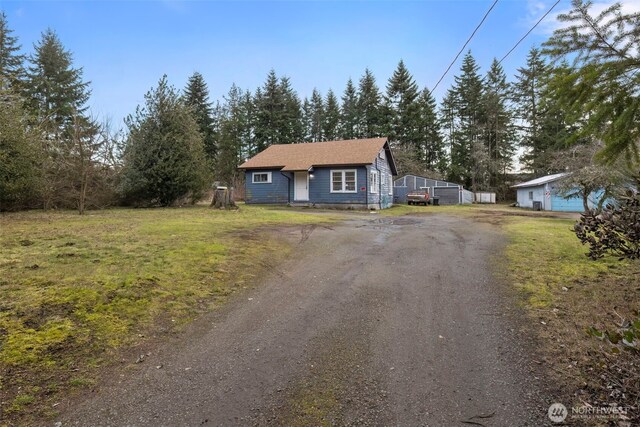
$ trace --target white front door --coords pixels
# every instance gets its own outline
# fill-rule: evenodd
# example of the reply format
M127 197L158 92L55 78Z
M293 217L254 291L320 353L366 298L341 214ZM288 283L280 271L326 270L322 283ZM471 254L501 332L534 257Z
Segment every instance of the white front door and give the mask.
M307 172L295 172L294 177L294 201L309 201L309 194L308 185L309 181Z

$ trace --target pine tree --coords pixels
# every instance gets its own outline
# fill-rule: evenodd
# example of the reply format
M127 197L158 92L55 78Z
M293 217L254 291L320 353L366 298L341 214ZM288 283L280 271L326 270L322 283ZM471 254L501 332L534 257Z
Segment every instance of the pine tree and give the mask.
M398 65L392 76L387 83L385 100L387 116L386 122L388 130L388 135L391 140L405 146L409 147L416 144L418 123L418 107L416 103L418 96L418 87L413 78L401 60ZM412 148L418 151L418 146Z
M302 108L301 103L296 93L291 86L289 79L285 77L278 79L274 70L271 70L263 87L255 93L255 113L256 117L254 131L257 150L261 151L273 144L287 144L301 141L304 133L302 115Z
M307 97L305 97L302 104L302 117L303 137L303 141L311 141L311 130L312 114L313 114L310 101Z
M6 89L0 89L0 211L26 208L30 202L32 203L40 188L41 182L41 175L39 163L42 158L41 146L38 140L39 135L31 128L24 126L26 115L22 108L22 101Z
M185 197L190 197L193 202L199 199L208 185L210 178L206 161L203 139L191 109L187 106L174 87L170 86L165 75L160 79L157 88L152 88L145 96L145 105L138 107L135 114L127 117L126 121L129 131L124 154L124 164L122 176L122 190L128 201L135 204L168 206Z
M488 166L485 161L486 155L482 142L482 124L484 120L484 113L482 104L483 90L482 80L478 72L480 68L469 51L464 57L460 75L456 76L454 85L447 96L451 98L447 100L452 109L451 114L457 117L450 143L451 160L450 179L462 183L474 191L478 191L478 186L487 180Z
M323 127L324 140L335 140L339 139L340 119L340 109L337 98L331 88L327 93L325 104L324 120Z
M185 102L192 110L195 119L198 124L200 132L203 137L205 149L209 164L213 166L215 162L217 151L215 131L212 113L212 105L209 99L209 89L202 75L195 71L194 74L189 77L187 85L185 89Z
M442 173L446 172L446 156L444 148L444 141L441 132L441 125L437 113L437 105L435 99L429 90L425 88L417 98L416 103L418 111L417 126L417 134L415 144L418 161L422 164L425 171L436 171Z
M640 12L626 13L619 2L592 16L593 3L589 1L572 0L572 9L557 18L566 25L556 30L545 46L545 53L555 60L564 59L573 61L563 84L556 93L557 99L562 100L562 109L567 113L570 123L583 122L574 134L572 142L594 136L606 142L601 158L611 163L621 156L632 162L640 163L640 95L638 91L640 84Z
M507 171L511 168L515 151L515 125L511 109L508 103L511 96L510 86L507 82L503 68L495 58L485 78L485 91L483 97L483 108L485 113L484 132L484 142L489 158L489 187L498 192L502 199L506 194L505 184L507 177Z
M316 142L323 141L323 128L325 116L324 115L324 103L321 95L314 87L309 104L310 112L309 116L310 122L310 142Z
M4 12L0 12L0 91L8 88L15 87L17 83L24 75L24 64L25 56L18 53L21 47L18 43L17 37L12 36L13 31L8 26L7 18Z
M246 140L249 116L246 94L234 84L224 98L224 103L221 107L221 121L219 141L219 153L217 161L217 179L228 185L232 185L238 176L237 166L241 163L243 154L246 150L247 141Z
M39 42L34 45L35 52L29 58L32 65L28 67L26 86L26 96L32 110L47 134L48 139L59 139L67 130L67 136L75 116L83 116L88 108L86 104L90 96L89 83L82 80L82 68L73 68L72 54L64 48L56 33L49 28L43 33Z
M358 120L357 136L361 138L368 138L381 136L384 129L384 120L381 102L381 96L374 76L369 69L366 69L364 74L360 80L359 85L357 99L357 107L359 122Z
M54 206L68 207L76 199L77 189L68 187L74 182L79 182L82 174L76 167L82 144L94 138L99 128L87 114L87 103L90 96L89 83L82 80L82 69L73 67L72 54L64 48L56 33L49 29L43 33L39 42L34 45L35 52L28 58L31 64L28 68L24 85L24 93L30 114L36 121L35 125L43 132L44 155L41 164L44 176L42 191L44 209ZM82 135L83 141L77 138L78 133Z
M521 135L521 140L520 144L525 150L521 160L524 165L537 175L545 172L545 163L542 158L548 147L542 136L542 125L544 114L541 104L544 90L545 75L549 72L549 68L543 59L539 50L534 47L529 51L525 68L519 68L514 89L514 94L518 109L518 115L522 122L520 129Z
M342 97L341 112L341 118L340 137L343 139L353 139L357 137L358 131L358 125L360 121L358 106L358 99L356 89L351 78L349 79Z
M271 70L268 75L264 85L256 91L255 97L256 109L256 126L255 130L256 148L258 152L262 151L272 144L280 143L279 138L279 129L282 125L283 120L284 102L284 98L275 71Z
M301 102L296 92L292 87L288 77L282 77L280 80L280 90L282 94L284 103L283 106L283 121L280 125L278 132L280 136L279 143L288 144L302 142L303 140L302 113L302 109Z

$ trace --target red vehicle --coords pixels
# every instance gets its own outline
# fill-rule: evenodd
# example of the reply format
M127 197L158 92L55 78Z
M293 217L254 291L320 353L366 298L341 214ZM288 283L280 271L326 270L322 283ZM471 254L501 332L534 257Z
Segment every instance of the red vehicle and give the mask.
M426 206L426 205L431 203L430 200L430 195L428 189L417 191L413 191L407 194L408 205L422 205Z

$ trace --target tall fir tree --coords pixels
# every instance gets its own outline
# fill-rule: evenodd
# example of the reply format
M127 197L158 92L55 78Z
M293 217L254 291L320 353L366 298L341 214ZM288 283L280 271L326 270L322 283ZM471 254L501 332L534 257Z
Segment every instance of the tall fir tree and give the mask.
M29 58L31 65L28 67L25 86L26 96L33 113L39 119L48 139L56 139L68 131L76 116L83 116L87 110L87 105L90 95L89 82L84 82L82 77L83 73L82 68L74 68L72 54L65 49L54 30L48 29L41 35L41 39L34 45L34 52Z
M145 96L145 105L137 108L135 114L127 117L126 121L129 131L124 153L124 165L122 175L122 190L128 201L135 204L169 206L182 198L189 197L193 203L200 198L210 182L210 174L207 166L202 135L190 108L186 105L176 89L169 85L166 74L160 80L157 87L150 90Z
M28 208L35 200L42 184L42 176L40 164L42 160L41 146L37 129L23 125L26 121L26 114L23 110L22 101L13 94L9 93L9 89L0 89L0 211Z
M87 103L90 96L89 82L84 82L82 68L74 68L72 54L64 48L60 40L54 31L49 29L42 33L41 39L34 45L34 52L29 59L31 64L26 73L23 91L31 117L36 121L35 125L43 132L43 149L44 155L41 164L44 176L41 194L44 208L60 206L69 207L69 194L75 192L68 189L71 182L78 182L81 172L76 169L81 148L96 136L98 128L87 112L88 108ZM82 140L76 137L82 134Z
M358 103L358 98L356 89L351 78L347 82L346 87L341 99L342 100L340 111L341 115L340 136L343 139L353 139L357 137L358 133L358 125L360 121Z
M417 146L418 130L418 122L419 110L415 100L418 98L418 86L401 59L396 69L387 84L386 89L385 105L387 133L391 141L398 143L401 145L419 152L419 147Z
M184 93L186 105L190 107L203 137L205 152L207 156L208 163L213 167L214 166L217 152L216 137L213 115L212 105L209 99L209 90L203 76L198 72L194 72L189 78Z
M482 125L484 118L484 112L482 107L483 87L482 79L479 73L479 67L469 51L463 59L460 75L455 76L454 84L447 94L446 102L447 106L446 126L450 127L449 139L451 162L449 173L449 179L455 182L460 182L474 191L478 190L480 185L487 180L488 167L485 147L482 143Z
M425 171L436 171L442 174L446 172L447 164L443 137L441 131L441 124L437 112L437 105L435 99L429 90L425 88L419 95L416 101L418 111L417 126L417 135L415 141L415 146L418 160L423 166Z
M17 84L24 75L24 64L25 56L19 53L21 48L18 42L18 38L12 35L13 31L9 27L7 18L4 12L0 11L0 90L12 88L16 88Z
M217 160L216 175L218 180L228 185L233 185L238 176L238 172L237 167L242 161L243 156L247 150L247 129L249 125L249 114L247 100L246 96L240 88L233 84L226 96L225 94L223 105L221 107L221 120L219 136L219 151Z
M304 133L302 115L302 106L300 100L291 85L290 80L286 77L278 78L274 70L271 70L262 88L256 92L255 101L255 113L256 117L254 130L256 146L259 152L273 144L287 144L302 141Z
M497 191L500 198L504 199L509 187L505 187L507 179L507 172L511 169L515 152L515 126L513 114L509 102L511 98L511 89L503 69L499 62L495 58L485 77L485 90L483 95L484 123L484 142L489 158L489 186L492 190Z
M374 76L369 69L366 69L364 74L361 78L359 84L357 98L358 123L357 136L361 138L368 138L381 136L384 130L384 120L383 111L381 103L381 95Z
M330 88L326 96L324 116L323 127L324 140L335 140L339 139L340 127L340 109L337 97Z
M524 151L521 161L535 176L545 172L544 154L548 148L548 143L543 136L542 127L544 112L541 106L543 94L545 87L545 76L549 71L549 67L545 62L539 49L534 47L529 51L525 67L519 68L514 87L514 98L517 104L518 116L522 123L520 127L520 144Z
M324 137L323 133L324 129L324 121L325 117L324 112L324 102L322 97L318 90L314 88L309 103L310 112L309 110L310 127L309 142L316 142L323 141Z

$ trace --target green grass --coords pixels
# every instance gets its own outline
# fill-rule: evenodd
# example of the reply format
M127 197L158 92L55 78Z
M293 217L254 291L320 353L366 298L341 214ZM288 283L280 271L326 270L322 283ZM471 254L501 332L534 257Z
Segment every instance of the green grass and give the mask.
M242 205L239 211L220 211L202 207L178 209L118 209L90 212L84 216L69 212L27 212L0 215L0 392L4 402L13 402L11 409L15 414L34 403L18 391L34 384L43 385L49 390L67 386L75 388L93 384L91 371L110 359L109 352L142 342L145 331L161 325L181 325L200 313L222 303L229 294L251 281L253 275L287 253L290 244L266 231L270 228L331 221L335 216L318 216ZM68 370L79 373L69 380ZM45 396L31 393L35 400Z
M594 262L585 256L587 250L576 237L572 230L575 220L552 218L512 217L505 223L504 228L510 239L506 252L510 276L515 286L527 294L527 302L530 307L537 308L548 307L553 301L555 293L561 290L563 286L568 287L572 286L577 282L588 280L607 274L613 269L622 268L625 264L610 256Z

